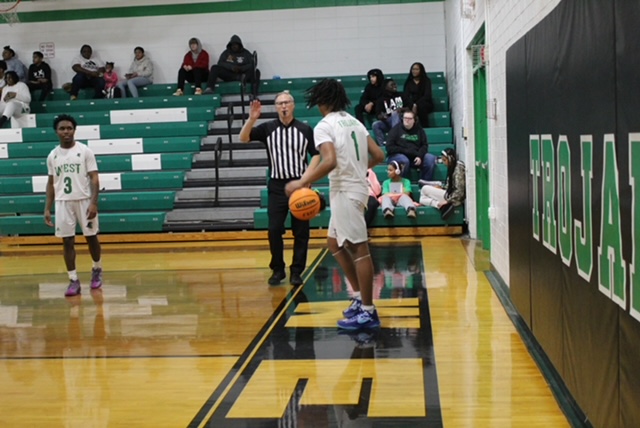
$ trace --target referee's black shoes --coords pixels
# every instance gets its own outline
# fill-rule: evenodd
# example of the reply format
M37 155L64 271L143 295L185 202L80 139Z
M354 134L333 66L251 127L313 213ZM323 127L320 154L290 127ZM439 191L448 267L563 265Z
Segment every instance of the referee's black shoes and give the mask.
M290 284L295 286L299 286L303 284L303 281L301 275L298 273L293 273L293 271L290 275Z
M273 271L273 273L269 279L268 280L268 284L271 285L279 285L283 279L285 279L286 275L284 271Z

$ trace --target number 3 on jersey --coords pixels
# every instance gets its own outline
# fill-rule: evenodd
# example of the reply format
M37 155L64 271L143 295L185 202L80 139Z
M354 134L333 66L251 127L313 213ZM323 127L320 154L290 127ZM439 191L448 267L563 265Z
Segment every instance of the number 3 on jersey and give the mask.
M65 185L64 189L64 193L66 194L70 194L72 191L72 181L70 177L65 177L64 180L64 185Z
M360 158L359 149L355 131L352 131L351 134L351 138L352 138L354 143L357 159L359 162Z

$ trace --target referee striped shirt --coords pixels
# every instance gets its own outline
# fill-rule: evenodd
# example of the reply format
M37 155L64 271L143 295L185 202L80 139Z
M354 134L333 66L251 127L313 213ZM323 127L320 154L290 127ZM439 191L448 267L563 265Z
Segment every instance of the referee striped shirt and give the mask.
M261 141L266 145L269 161L271 179L288 180L300 178L308 167L308 156L313 156L318 154L314 141L312 128L299 120L295 119L287 126L277 119L255 126L251 131L250 136L251 141Z

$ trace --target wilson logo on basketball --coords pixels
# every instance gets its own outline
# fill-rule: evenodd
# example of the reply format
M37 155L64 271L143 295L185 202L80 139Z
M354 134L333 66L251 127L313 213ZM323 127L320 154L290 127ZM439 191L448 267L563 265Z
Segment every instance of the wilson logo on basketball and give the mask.
M304 201L296 202L294 204L296 208L297 209L301 209L312 206L316 205L319 202L316 200L302 200Z

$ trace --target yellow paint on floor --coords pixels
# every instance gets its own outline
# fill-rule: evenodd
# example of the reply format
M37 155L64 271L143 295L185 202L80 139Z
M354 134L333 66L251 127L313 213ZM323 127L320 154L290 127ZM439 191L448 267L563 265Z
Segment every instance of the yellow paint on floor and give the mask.
M359 403L362 380L366 378L372 379L372 389L367 413L371 417L422 417L426 416L423 378L422 359L353 359L351 360L271 360L262 362L227 415L228 418L281 418L299 379L307 379L307 383L300 402L301 405L355 405Z

